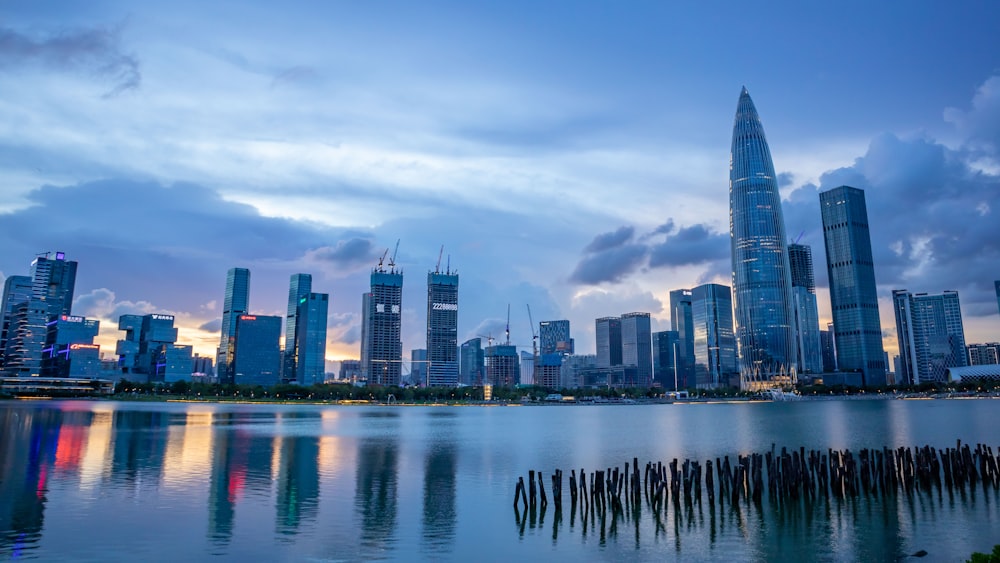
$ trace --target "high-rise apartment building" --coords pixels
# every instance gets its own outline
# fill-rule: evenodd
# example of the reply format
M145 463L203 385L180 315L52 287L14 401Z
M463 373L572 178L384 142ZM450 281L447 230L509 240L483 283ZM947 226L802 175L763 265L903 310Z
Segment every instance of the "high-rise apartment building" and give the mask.
M650 313L634 312L623 314L620 320L621 340L621 365L635 367L635 379L631 381L623 381L624 386L630 386L646 388L651 387L653 378L651 322Z
M311 274L298 273L290 275L290 280L285 325L285 335L282 368L282 380L286 382L297 382L296 368L299 356L298 341L299 307L300 301L312 292L312 278Z
M574 354L575 350L574 340L571 338L570 325L570 320L555 320L551 321L541 321L539 324L539 355L554 354Z
M677 371L677 381L680 389L692 388L696 387L695 371L694 334L694 326L692 312L691 289L677 289L669 292L669 303L672 329L678 334L676 363Z
M814 273L811 247L799 244L789 244L788 249L793 294L795 329L797 341L797 363L799 372L818 373L823 371L822 348L820 337L817 300L815 293Z
M468 340L461 345L460 350L460 383L464 385L475 386L480 386L486 383L485 376L485 357L481 339L477 337Z
M227 273L222 322L221 335L218 358L216 364L219 383L234 383L234 376L232 371L233 353L235 342L238 317L249 314L250 271L245 268L231 268Z
M4 368L8 336L15 308L22 303L32 298L32 279L28 276L13 275L5 278L2 300L0 307L0 351L0 368Z
M63 315L70 315L74 293L77 268L77 262L66 260L63 252L46 253L35 258L31 263L30 274L32 281L34 297L40 299L46 303L49 317L54 318Z
M911 293L906 290L893 290L893 301L901 362L901 373L897 374L897 382L911 384L935 381L945 382L947 368L968 366L963 324L958 293L954 291L945 291L941 294Z
M459 275L450 271L443 272L437 271L428 273L427 284L427 331L426 338L427 360L427 386L456 387L459 381L458 344L457 340Z
M235 318L236 331L232 353L232 382L239 385L257 385L268 386L280 382L281 359L280 342L282 317L243 314Z
M679 347L678 332L673 330L652 333L652 348L654 383L664 389L675 390L682 388L676 365L677 353Z
M741 386L745 389L757 389L789 384L796 381L796 350L790 269L786 245L787 237L773 163L760 118L747 90L743 88L739 100L733 127L730 169L730 216L734 306L740 361Z
M982 344L967 344L968 365L993 365L1000 364L1000 343L994 342Z
M863 191L849 186L841 186L819 194L826 252L837 366L841 372L862 372L863 385L872 386L885 385L887 368L885 362L867 210Z
M367 318L362 342L368 349L361 352L366 365L361 368L367 375L369 385L399 386L401 381L402 346L401 337L401 319L403 274L393 266L388 271L380 267L374 270L371 275L371 290L366 299L368 306L364 313Z
M718 284L706 284L693 288L690 292L693 332L693 341L695 369L695 386L702 389L723 387L729 385L730 377L739 376L735 335L733 329L732 300L730 287Z
M621 320L619 317L605 317L596 319L595 324L597 359L598 367L606 367L622 365L622 343Z

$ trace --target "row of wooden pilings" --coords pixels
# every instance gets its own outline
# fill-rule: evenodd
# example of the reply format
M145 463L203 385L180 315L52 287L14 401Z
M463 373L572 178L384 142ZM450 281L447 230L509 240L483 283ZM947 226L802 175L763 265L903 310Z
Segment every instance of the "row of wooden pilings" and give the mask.
M656 511L671 496L674 502L701 502L703 489L709 502L729 500L734 506L742 502L760 504L765 494L772 502L781 503L820 496L844 498L946 488L950 491L980 483L1000 489L1000 466L992 448L980 443L974 449L958 440L954 448L936 449L930 446L871 449L862 449L856 454L850 450L807 450L803 447L790 451L784 446L778 454L773 443L770 451L738 456L733 464L728 456L705 461L704 465L697 461L673 459L670 464L648 461L640 473L638 457L624 463L623 469L616 467L589 472L572 470L569 477L569 493L574 510L579 501L582 510L590 509L622 511L629 505L637 508L643 501ZM534 510L539 504L543 511L548 503L542 472L530 470L527 485L521 476L515 486L514 509ZM552 496L557 512L562 508L563 471L557 469L550 475Z

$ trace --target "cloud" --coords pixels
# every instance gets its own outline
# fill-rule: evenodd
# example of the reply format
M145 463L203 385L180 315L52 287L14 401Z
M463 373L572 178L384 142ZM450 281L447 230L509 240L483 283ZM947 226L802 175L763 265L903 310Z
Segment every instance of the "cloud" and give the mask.
M325 246L307 251L305 255L305 261L319 265L332 267L333 270L354 269L361 265L367 265L372 263L376 257L373 241L369 238L353 237L348 239L338 241L335 246Z
M116 301L116 293L106 288L99 288L77 297L73 301L72 310L74 314L91 318L98 318L109 319L116 323L120 316L128 314L143 315L158 312L166 312L159 309L147 301Z
M593 285L605 282L618 282L639 269L646 260L649 250L648 246L641 244L627 244L587 255L579 262L570 277L571 282L580 284Z
M198 327L199 330L212 333L221 333L222 325L222 321L221 317L207 321Z
M703 224L696 224L680 228L677 232L667 237L663 242L653 246L650 255L649 266L653 268L666 266L673 267L704 264L718 260L729 259L730 255L730 238L728 233L721 233L715 232L709 227Z
M600 252L621 246L633 238L635 229L631 226L623 226L614 231L600 234L596 236L592 242L585 247L584 252L593 253Z
M993 76L986 80L977 90L969 110L963 110L956 108L947 108L944 112L944 119L954 125L958 131L962 133L971 147L984 150L993 153L994 158L1000 150L1000 76Z
M0 67L10 68L37 65L60 71L89 74L111 83L111 89L105 93L105 97L112 97L126 91L139 88L141 81L139 63L134 55L126 54L121 47L121 27L106 28L96 27L62 31L42 37L31 37L9 28L0 28Z

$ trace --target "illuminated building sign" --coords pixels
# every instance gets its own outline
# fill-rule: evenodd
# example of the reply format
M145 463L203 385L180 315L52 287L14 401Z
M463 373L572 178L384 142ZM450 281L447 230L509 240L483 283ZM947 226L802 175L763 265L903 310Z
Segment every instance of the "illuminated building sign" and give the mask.
M67 322L79 323L84 321L85 317L75 316L62 315L60 320Z
M166 320L173 321L174 317L170 315L158 314L152 314L151 317L154 320Z
M432 303L432 310L451 311L458 311L458 304L442 303Z
M95 344L82 344L78 343L76 344L70 344L69 349L72 350L94 350L99 349L99 345Z
M252 321L256 321L257 320L256 316L252 315L243 315L239 316L240 320Z

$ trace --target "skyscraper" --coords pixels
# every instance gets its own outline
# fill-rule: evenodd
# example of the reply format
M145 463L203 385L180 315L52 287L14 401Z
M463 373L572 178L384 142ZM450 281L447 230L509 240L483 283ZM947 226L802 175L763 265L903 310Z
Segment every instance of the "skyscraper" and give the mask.
M817 302L815 292L814 273L811 246L790 243L788 247L794 306L798 356L797 359L799 371L817 373L823 371L822 350L820 339Z
M496 344L487 347L485 351L486 371L487 382L491 385L501 387L511 387L519 384L520 372L519 358L516 350L516 346L508 344Z
M295 350L295 361L294 368L295 378L294 382L300 385L306 386L325 382L326 366L325 360L329 298L328 294L311 292L299 298L296 310L296 318L294 330L295 338L294 346ZM286 341L286 350L288 345Z
M694 366L694 328L692 314L691 289L679 289L670 291L669 296L670 312L672 328L677 334L677 355L676 360L677 372L677 382L680 389L692 388L696 386Z
M13 314L16 306L32 298L32 279L27 276L13 275L5 279L2 300L0 307L0 351L0 368L4 367L6 353L8 334L13 318Z
M841 372L862 372L863 385L872 386L885 385L887 368L885 364L872 251L864 191L846 185L819 193L826 251L837 366Z
M747 90L743 87L735 116L731 150L730 179L731 243L736 330L739 344L741 386L745 389L757 389L796 382L796 349L790 273L786 243L787 239L774 167L760 118Z
M894 290L893 300L901 362L901 373L897 374L897 382L915 384L931 381L945 382L947 368L967 366L968 361L958 293L954 291L945 291L941 294L931 295L924 293L913 294L906 290Z
M820 335L822 352L823 372L829 373L836 370L836 356L835 345L833 337L833 329L832 323L828 325L828 330L820 331Z
M312 290L312 278L311 274L297 273L290 276L290 281L285 326L285 336L282 367L282 380L286 382L293 382L297 381L296 367L299 355L297 330L298 324L298 314L300 300L308 296Z
M484 384L485 368L485 358L480 338L476 337L466 341L461 345L460 352L460 383L464 385L473 385L480 386Z
M619 317L604 317L595 320L596 328L595 332L596 336L597 362L598 367L606 367L622 365L622 343L621 320Z
M50 257L51 253L46 253L35 258L31 264L30 273L32 280L34 298L42 299L47 305L49 318L64 315L70 315L74 292L77 267L77 261L66 261L64 252L54 252L54 258Z
M235 343L237 319L241 316L249 313L249 300L250 270L243 268L231 268L227 273L219 353L216 364L219 383L234 383L233 374L231 369L233 360L233 347Z
M633 386L647 388L651 386L653 377L652 354L651 322L649 313L634 312L622 315L620 322L621 334L621 364L627 366L635 366L635 380L622 382L626 386Z
M426 338L427 360L427 386L437 386L454 387L458 385L459 372L457 333L459 276L449 270L445 272L437 271L428 273L427 284L427 333Z
M552 321L541 321L539 324L539 354L541 355L561 353L562 354L573 354L575 348L573 339L571 337L570 324L570 320L554 320Z
M118 329L125 332L125 338L117 342L116 353L123 378L131 381L152 382L171 382L190 379L194 370L191 346L177 346L178 329L174 327L174 316L164 314L120 315Z
M281 332L282 317L278 316L241 315L235 318L236 332L232 349L232 382L241 385L259 385L268 386L280 382L281 356L279 343Z
M679 388L681 383L679 378L675 377L675 353L678 347L678 334L676 330L652 332L652 348L654 379L654 383L658 384L665 389L675 390Z
M409 378L411 383L415 385L427 386L427 349L412 349L410 356L410 371Z
M732 300L730 287L718 284L705 284L692 289L690 293L693 330L693 342L696 379L693 386L704 389L728 386L730 376L739 375L735 337L733 329Z
M381 265L371 272L371 290L368 298L368 308L364 313L367 319L363 343L367 348L362 354L363 360L368 364L361 367L367 375L369 385L399 386L401 379L402 345L400 337L401 327L401 302L403 278L402 270L397 271L393 264L387 271Z

